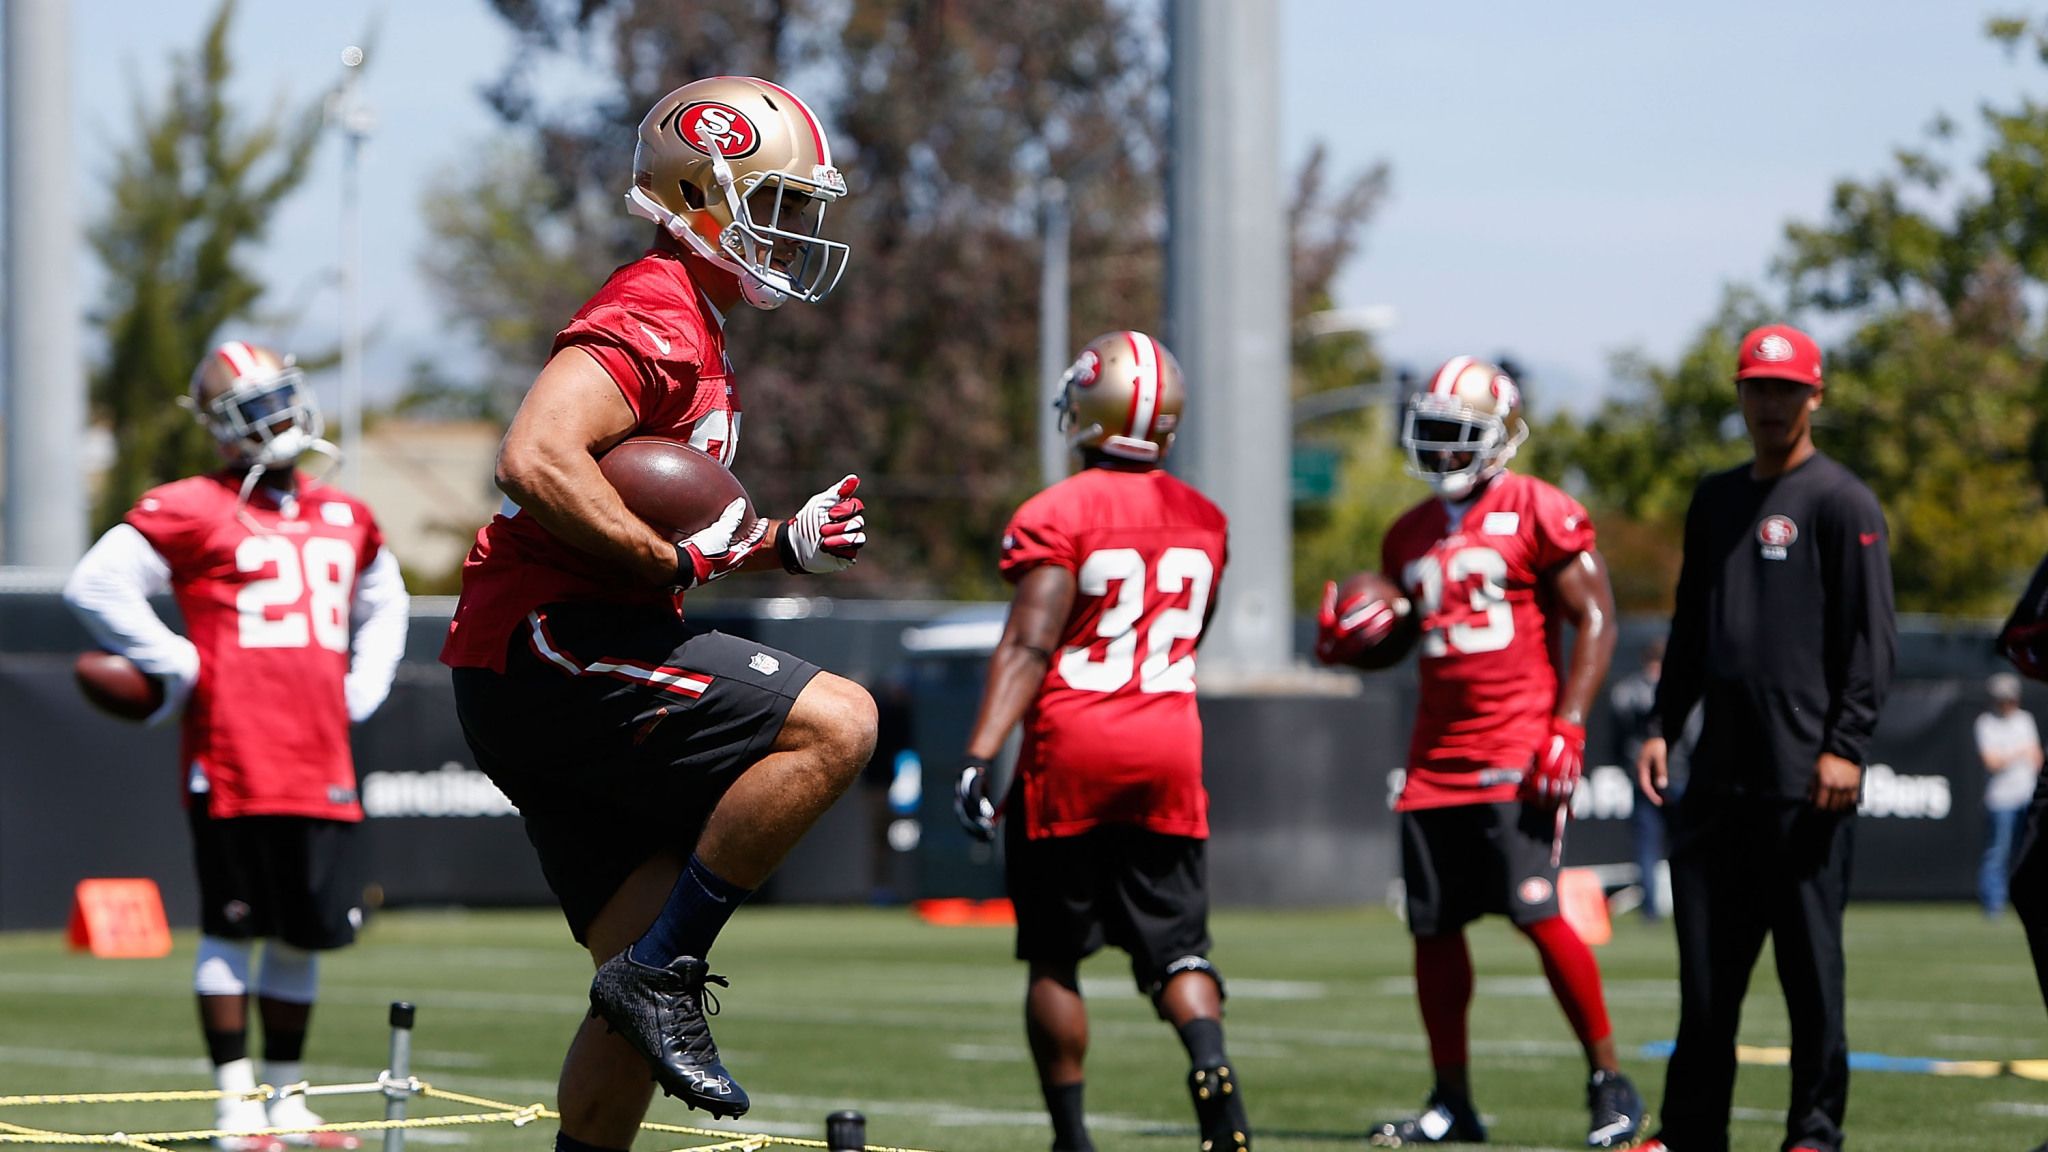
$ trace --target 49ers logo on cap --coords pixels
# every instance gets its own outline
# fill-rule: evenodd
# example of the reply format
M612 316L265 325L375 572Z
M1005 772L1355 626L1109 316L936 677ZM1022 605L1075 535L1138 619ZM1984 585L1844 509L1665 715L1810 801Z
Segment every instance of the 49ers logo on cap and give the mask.
M1773 363L1787 361L1793 358L1795 351L1790 341L1781 335L1771 333L1759 341L1754 350L1755 360Z
M703 101L686 105L676 116L675 129L682 140L696 150L729 158L741 158L753 154L760 145L760 134L750 120L739 110L723 103Z
M1771 515L1760 522L1757 531L1761 554L1765 559L1782 560L1787 557L1787 548L1798 539L1798 529L1791 519L1782 515Z
M1519 409L1520 405L1518 385L1506 374L1496 374L1490 382L1490 391L1503 409Z

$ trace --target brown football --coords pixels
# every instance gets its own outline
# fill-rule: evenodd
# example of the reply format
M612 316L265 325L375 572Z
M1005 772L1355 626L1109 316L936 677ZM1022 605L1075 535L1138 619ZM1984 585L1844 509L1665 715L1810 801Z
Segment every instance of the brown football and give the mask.
M1377 570L1365 570L1352 574L1339 582L1337 600L1340 609L1362 596L1382 601L1393 607L1397 614L1395 622L1386 635L1362 649L1349 663L1360 669L1377 669L1389 666L1405 655L1413 641L1417 626L1417 616L1400 587Z
M678 541L712 524L734 498L747 499L742 527L755 519L754 507L737 478L715 458L681 441L658 437L636 437L617 444L599 459L600 469L630 511L670 538Z
M165 688L160 680L143 672L126 657L99 651L79 654L74 664L75 679L83 695L100 710L122 719L136 721L147 719L164 703Z

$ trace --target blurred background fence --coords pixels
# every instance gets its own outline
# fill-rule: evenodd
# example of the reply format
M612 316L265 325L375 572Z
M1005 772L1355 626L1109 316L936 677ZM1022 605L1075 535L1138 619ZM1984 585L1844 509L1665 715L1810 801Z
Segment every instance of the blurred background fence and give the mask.
M1000 894L999 861L959 832L950 814L951 778L978 697L985 654L1002 620L1000 604L784 599L715 602L692 616L801 655L872 686L894 716L877 771L824 819L772 881L765 898L794 903ZM75 881L91 876L148 875L162 887L173 923L194 923L197 901L176 805L180 782L176 728L127 725L93 713L70 681L70 659L89 644L51 588L0 591L0 930L62 926ZM1212 797L1211 884L1218 904L1277 906L1357 904L1387 900L1399 871L1391 807L1415 702L1413 664L1370 679L1339 673L1292 684L1283 694L1204 692L1205 766ZM388 704L355 734L367 823L365 864L373 904L530 905L550 902L515 811L474 767L455 721L447 671L434 660L451 604L428 597L416 602L407 656ZM1983 841L1982 777L1970 732L1992 670L1989 624L1907 620L1902 632L1900 676L1874 742L1853 887L1861 899L1968 899ZM1591 724L1588 780L1568 842L1567 863L1599 865L1614 884L1632 879L1630 817L1636 799L1601 708ZM1627 620L1616 675L1635 667L1641 644L1664 629L1661 618ZM2048 708L2048 694L2029 684L2028 709ZM1306 622L1296 626L1296 652L1306 651Z

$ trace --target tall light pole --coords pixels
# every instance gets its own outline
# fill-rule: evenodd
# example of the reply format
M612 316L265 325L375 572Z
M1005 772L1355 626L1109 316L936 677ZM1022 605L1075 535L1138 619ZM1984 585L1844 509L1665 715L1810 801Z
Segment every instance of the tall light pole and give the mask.
M350 45L340 55L345 69L341 86L329 104L328 119L342 130L344 145L340 218L342 322L341 347L341 483L348 490L357 489L362 448L362 344L361 277L362 257L359 193L359 160L361 148L375 124L373 112L360 98L355 85L365 56L361 48Z
M1288 466L1290 444L1287 238L1281 215L1243 192L1244 173L1270 171L1275 163L1274 126L1281 123L1277 0L1181 0L1168 6L1171 99L1168 266L1168 342L1179 358L1188 386L1186 426L1168 464L1214 498L1230 518L1231 564L1202 653L1204 683L1265 681L1285 673L1292 661L1291 536Z
M1041 387L1039 418L1039 456L1042 485L1049 486L1067 477L1069 449L1059 425L1059 415L1054 408L1071 351L1069 343L1070 281L1069 274L1070 216L1066 185L1055 177L1041 183L1042 259L1040 293L1039 359Z
M7 335L4 562L10 565L66 567L83 554L86 530L84 483L78 449L86 425L80 312L75 273L80 236L75 221L69 15L67 0L8 0L4 3L5 59L0 69L5 89L6 208L4 285Z

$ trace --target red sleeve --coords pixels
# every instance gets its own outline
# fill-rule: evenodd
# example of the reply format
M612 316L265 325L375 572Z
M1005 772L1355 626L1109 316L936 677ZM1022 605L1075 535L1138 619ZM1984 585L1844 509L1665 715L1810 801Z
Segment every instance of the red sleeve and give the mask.
M673 394L694 398L698 371L698 343L676 332L665 332L618 305L608 303L581 313L555 337L553 352L572 346L582 348L608 371L637 418L643 419Z
M1021 507L1006 528L1003 539L999 570L1005 580L1015 583L1040 566L1051 564L1073 571L1078 571L1078 555L1072 537L1054 522L1051 506L1046 501L1032 500Z
M181 490L181 485L169 485L145 493L124 517L125 522L137 530L176 572L187 568L201 556L214 521L204 506Z
M1546 572L1580 553L1595 547L1595 530L1588 511L1575 499L1558 489L1546 485L1537 489L1531 508L1532 529L1535 539L1534 566L1538 572Z

